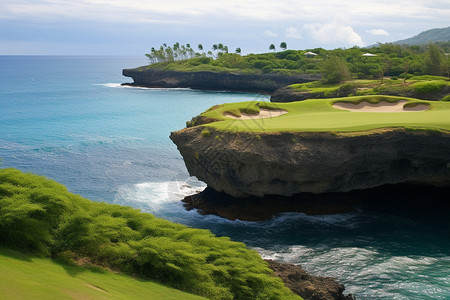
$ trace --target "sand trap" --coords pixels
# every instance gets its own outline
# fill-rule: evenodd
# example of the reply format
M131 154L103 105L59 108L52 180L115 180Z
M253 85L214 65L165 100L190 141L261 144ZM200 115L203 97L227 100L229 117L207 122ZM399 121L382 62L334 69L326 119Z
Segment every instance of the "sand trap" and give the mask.
M288 112L287 111L279 109L274 110L261 108L259 114L253 114L241 113L241 114L240 118L230 113L225 113L222 115L235 119L243 119L241 120L248 119L255 119L270 118L279 116L284 114Z
M404 112L415 112L424 111L429 109L429 105L425 104L419 104L412 107L404 107L404 104L409 101L404 100L399 101L391 103L391 102L382 101L378 103L374 104L366 101L363 101L357 104L352 103L340 102L333 103L333 107L337 109L350 111L357 112L381 112L386 113L393 112L391 113Z

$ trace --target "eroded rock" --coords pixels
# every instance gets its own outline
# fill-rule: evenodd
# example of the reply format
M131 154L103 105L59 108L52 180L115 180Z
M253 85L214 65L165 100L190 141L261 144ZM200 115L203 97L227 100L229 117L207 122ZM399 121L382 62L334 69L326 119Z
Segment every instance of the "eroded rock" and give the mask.
M300 193L348 192L352 190L369 188L391 183L412 182L442 186L450 186L450 134L437 131L406 130L398 128L374 130L369 132L340 134L332 133L313 133L291 132L260 133L216 131L210 128L208 136L202 135L204 127L196 126L171 133L170 137L177 146L184 160L190 174L205 182L213 189L237 197L276 195L289 196Z
M350 294L345 296L343 293L345 286L335 281L335 279L331 277L325 277L313 276L309 274L299 266L291 264L282 263L271 260L265 260L269 263L269 267L273 270L275 274L281 278L288 288L306 300L352 300L356 299Z

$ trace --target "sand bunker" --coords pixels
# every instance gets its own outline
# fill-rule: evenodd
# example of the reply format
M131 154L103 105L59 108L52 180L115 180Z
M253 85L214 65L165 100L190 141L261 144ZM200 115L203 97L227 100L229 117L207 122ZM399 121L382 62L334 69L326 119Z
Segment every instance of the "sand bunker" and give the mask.
M241 113L241 116L239 117L227 112L223 114L224 116L229 117L235 119L243 119L241 120L248 119L255 119L270 118L279 116L284 114L288 112L287 111L279 109L274 110L261 108L259 114L253 114Z
M391 102L382 101L376 104L365 101L363 101L357 104L353 103L339 102L334 103L333 107L337 109L350 111L357 112L381 112L386 113L393 112L391 113L404 112L415 112L424 111L429 109L429 105L425 104L418 104L414 106L410 107L404 107L404 104L409 101L404 100L399 101L391 103Z

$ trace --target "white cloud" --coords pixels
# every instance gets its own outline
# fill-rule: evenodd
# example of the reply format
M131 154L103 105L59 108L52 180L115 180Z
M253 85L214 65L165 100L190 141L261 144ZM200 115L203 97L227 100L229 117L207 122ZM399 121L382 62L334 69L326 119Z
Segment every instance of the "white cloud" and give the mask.
M294 27L288 27L286 30L286 37L288 38L301 39L303 38L299 29Z
M363 22L389 17L422 19L431 17L438 18L444 18L450 14L450 6L447 1L439 0L420 1L400 0L350 0L346 1L324 0L318 0L310 4L295 0L274 1L270 0L218 0L214 1L200 0L187 1L183 0L76 0L0 0L0 18L7 19L19 19L27 17L33 20L61 20L65 19L105 21L118 20L131 23L140 22L158 22L162 23L177 22L214 21L218 19L230 19L238 21L288 21L303 20L310 23L317 22L327 22L330 16L346 16L349 20Z
M268 30L266 30L262 33L266 36L271 37L277 37L278 35L272 31Z
M356 33L351 26L347 26L337 21L332 23L318 24L309 24L305 25L305 28L310 30L312 37L316 40L322 43L327 44L341 44L343 43L354 46L355 45L360 46L364 46L361 36Z
M372 34L372 35L389 36L390 34L386 31L382 29L373 29L371 30L366 30L366 32Z

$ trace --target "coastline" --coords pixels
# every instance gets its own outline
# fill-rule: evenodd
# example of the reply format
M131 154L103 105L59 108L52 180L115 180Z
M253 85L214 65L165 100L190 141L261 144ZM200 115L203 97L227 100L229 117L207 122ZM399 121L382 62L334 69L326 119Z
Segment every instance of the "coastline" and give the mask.
M202 90L229 91L264 93L271 93L280 88L295 83L301 83L319 80L322 76L311 74L288 75L272 74L247 74L225 73L209 72L205 71L199 72L191 72L169 71L154 69L142 69L142 67L133 69L123 69L122 74L133 79L134 83L126 83L125 85L146 87L167 88L189 88Z

